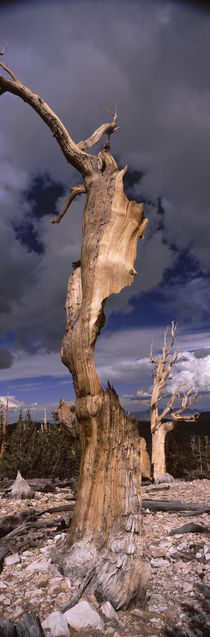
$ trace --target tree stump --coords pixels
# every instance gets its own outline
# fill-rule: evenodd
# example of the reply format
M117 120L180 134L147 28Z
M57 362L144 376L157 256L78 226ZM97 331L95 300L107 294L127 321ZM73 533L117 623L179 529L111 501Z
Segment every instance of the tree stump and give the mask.
M29 485L26 480L22 478L20 471L18 471L16 478L14 482L11 486L6 493L7 497L11 498L12 499L29 499L34 497L34 493Z

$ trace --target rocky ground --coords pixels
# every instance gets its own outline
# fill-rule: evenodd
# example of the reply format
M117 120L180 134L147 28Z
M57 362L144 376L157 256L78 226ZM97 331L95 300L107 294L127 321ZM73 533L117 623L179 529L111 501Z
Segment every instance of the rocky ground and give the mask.
M112 637L166 636L186 637L207 637L210 633L210 619L209 615L210 599L209 575L210 555L210 533L208 525L208 513L184 517L182 513L151 512L143 510L143 530L146 553L151 563L151 578L144 603L128 611L119 611L116 619L109 620L104 617L94 596L85 591L81 599L91 603L103 618L104 624L102 631L92 629L76 632L70 627L70 635L87 635L91 637L102 634ZM70 580L62 575L55 564L51 560L53 547L66 539L67 530L57 533L51 529L43 533L41 529L36 531L36 537L22 550L18 548L15 537L9 541L13 552L6 557L0 577L0 617L18 620L25 611L34 611L42 621L53 611L61 609L70 599L75 592L72 588ZM160 490L151 485L142 487L143 498L174 500L185 502L208 503L210 480L198 480L191 482L177 481ZM74 496L70 488L57 489L55 493L36 493L36 498L32 500L9 500L0 498L1 517L19 513L24 510L33 508L40 511L52 507L71 503ZM204 532L169 535L171 531L190 521L205 527ZM68 522L69 512L53 514L53 519L62 517ZM50 520L51 514L47 513L42 518L46 521Z

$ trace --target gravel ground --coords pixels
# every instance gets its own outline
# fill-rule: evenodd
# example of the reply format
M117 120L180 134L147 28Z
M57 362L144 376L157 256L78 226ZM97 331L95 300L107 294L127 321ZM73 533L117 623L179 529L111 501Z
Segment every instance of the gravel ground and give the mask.
M112 637L166 636L189 637L207 637L210 633L209 605L210 601L209 571L210 559L210 535L207 513L186 517L181 513L143 511L143 533L146 553L151 563L151 576L145 602L130 611L118 611L118 622L106 621L103 634ZM14 537L9 543L12 554L7 557L0 578L0 609L1 617L19 619L23 612L33 610L42 620L54 610L58 610L68 602L74 592L69 579L61 574L56 565L51 562L52 548L65 539L67 531L56 532L51 529L44 532L38 529L34 542L20 550ZM175 481L167 488L159 490L152 486L142 486L143 499L179 500L183 502L207 503L209 500L210 480L197 480L192 482ZM24 510L35 509L41 511L47 508L71 503L74 497L70 488L61 489L57 488L56 493L50 494L37 493L36 499L20 501L0 499L1 517L19 513ZM170 531L190 522L206 527L204 532L178 534L170 535ZM85 592L82 598L92 603L100 613L100 607L93 595ZM71 628L71 635L87 635L91 637L102 634L98 631L90 630L75 633ZM53 514L53 519L60 517L69 522L69 512ZM45 514L42 519L46 521L51 519L51 514Z

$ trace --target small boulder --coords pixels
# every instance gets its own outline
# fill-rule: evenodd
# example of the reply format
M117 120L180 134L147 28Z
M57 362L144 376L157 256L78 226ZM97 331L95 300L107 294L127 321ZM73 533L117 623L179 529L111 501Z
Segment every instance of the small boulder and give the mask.
M167 473L163 473L163 474L156 476L154 480L155 484L167 483L171 483L175 482L175 480L173 476L171 474Z
M78 631L89 627L94 628L101 630L104 628L104 623L99 614L94 608L91 604L86 601L82 601L69 610L64 613L64 616L69 626Z
M31 573L33 573L36 571L40 572L44 572L49 571L51 564L51 560L49 559L44 561L40 561L38 560L33 562L28 565L25 570Z
M20 471L18 471L17 476L14 482L8 491L7 496L8 497L12 499L29 499L34 497L34 493L28 483L22 477Z
M4 560L4 564L8 566L15 564L20 563L20 557L18 553L14 553L14 554L7 556Z
M42 623L42 627L46 635L50 637L70 637L70 633L68 625L66 620L64 616L61 612L57 611L53 611Z
M109 619L114 620L118 622L118 616L115 610L109 601L107 601L102 605L100 609L105 616Z

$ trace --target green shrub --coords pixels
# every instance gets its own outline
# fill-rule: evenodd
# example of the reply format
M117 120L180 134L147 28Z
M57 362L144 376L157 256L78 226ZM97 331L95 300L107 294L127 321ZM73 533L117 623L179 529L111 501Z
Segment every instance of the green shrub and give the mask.
M0 464L0 474L9 478L14 478L19 469L24 478L41 477L71 477L79 468L79 451L78 442L72 441L68 433L63 430L56 423L48 426L48 432L43 432L32 420L28 411L24 420L21 412L15 429L8 439L5 453Z

